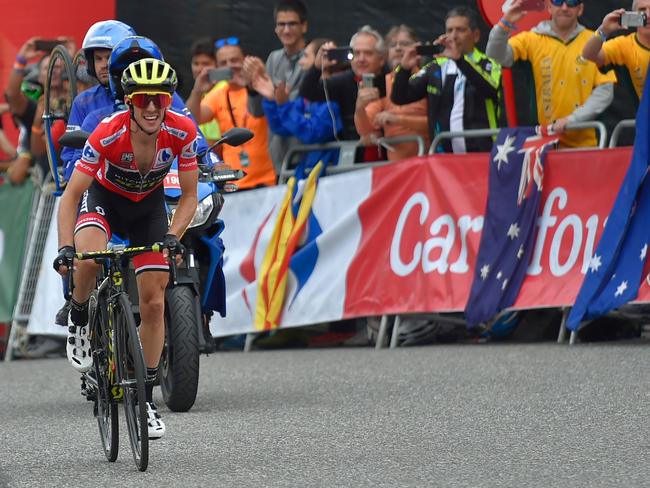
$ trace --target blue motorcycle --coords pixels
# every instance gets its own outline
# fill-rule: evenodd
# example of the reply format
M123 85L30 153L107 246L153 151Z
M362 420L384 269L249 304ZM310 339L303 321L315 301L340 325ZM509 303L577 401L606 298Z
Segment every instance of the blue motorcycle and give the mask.
M164 401L171 411L188 411L194 403L198 387L200 353L210 353L216 350L214 339L209 332L209 323L212 315L216 310L223 318L226 312L225 301L225 281L222 269L224 246L220 236L225 224L217 218L224 202L223 193L238 189L232 182L245 176L243 171L230 169L217 171L206 168L200 168L198 191L198 205L194 217L181 241L187 250L183 263L173 271L173 285L166 289L165 320L165 344L161 359L159 380ZM175 164L165 180L165 195L170 222L177 205L180 194L177 170ZM213 146L224 143L234 146L241 145L254 135L246 129L234 128L227 132Z

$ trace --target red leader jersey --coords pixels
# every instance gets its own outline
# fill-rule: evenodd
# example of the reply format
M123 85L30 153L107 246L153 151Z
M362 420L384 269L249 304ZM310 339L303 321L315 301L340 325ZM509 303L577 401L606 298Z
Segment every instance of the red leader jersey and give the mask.
M75 166L76 170L93 177L103 186L112 192L136 202L141 200L162 184L176 156L178 160L178 171L189 171L197 169L196 155L197 143L197 133L194 124L188 117L168 109L156 141L155 160L149 172L143 175L137 168L130 137L131 116L129 111L119 111L102 120L87 140L80 159Z

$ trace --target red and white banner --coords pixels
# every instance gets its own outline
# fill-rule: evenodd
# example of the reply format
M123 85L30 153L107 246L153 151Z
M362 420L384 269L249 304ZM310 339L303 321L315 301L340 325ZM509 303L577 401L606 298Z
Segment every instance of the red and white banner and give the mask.
M463 155L440 155L410 159L389 165L321 178L312 210L323 232L317 237L318 257L306 274L310 278L298 288L296 279L289 281L281 327L310 324L350 317L415 312L463 311L468 296L482 228L487 188L488 154ZM536 246L516 308L571 306L630 160L631 148L549 153L537 229ZM285 186L228 195L222 214L226 227L223 236L226 247L227 317L212 319L212 332L218 336L253 331L258 271L268 243ZM641 288L640 300L650 299L650 286Z

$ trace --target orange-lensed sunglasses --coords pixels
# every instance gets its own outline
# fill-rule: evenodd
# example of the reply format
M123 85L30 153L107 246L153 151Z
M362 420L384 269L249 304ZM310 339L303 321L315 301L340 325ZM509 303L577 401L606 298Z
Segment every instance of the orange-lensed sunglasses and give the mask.
M166 108L171 105L172 98L170 94L165 92L138 92L130 95L129 99L131 100L134 106L143 109L148 107L151 102L153 102L155 107L159 109Z

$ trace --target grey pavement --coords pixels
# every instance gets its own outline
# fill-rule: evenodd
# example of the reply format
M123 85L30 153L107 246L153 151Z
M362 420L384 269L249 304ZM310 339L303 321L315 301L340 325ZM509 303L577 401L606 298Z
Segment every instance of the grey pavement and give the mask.
M0 362L0 487L116 486L211 486L424 487L629 487L650 485L650 369L648 365L650 343L640 342L593 345L520 344L446 345L378 351L368 348L338 348L215 354L202 357L200 389L196 405L188 414L172 413L161 407L168 435L151 443L150 464L146 473L136 471L126 438L122 439L117 463L108 463L103 455L91 405L79 396L78 376L63 359Z

